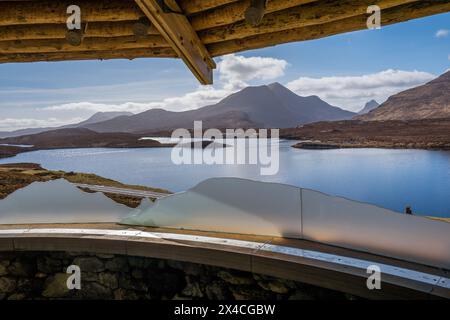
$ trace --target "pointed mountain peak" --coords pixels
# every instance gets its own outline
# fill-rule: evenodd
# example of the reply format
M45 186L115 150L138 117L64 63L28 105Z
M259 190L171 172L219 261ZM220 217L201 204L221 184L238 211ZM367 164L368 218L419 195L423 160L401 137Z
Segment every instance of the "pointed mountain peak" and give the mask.
M371 100L365 104L365 106L357 113L360 115L366 114L375 109L379 107L381 105L375 100L373 99Z
M274 89L281 88L285 89L287 88L278 82L273 82L275 83L272 83L266 86L269 87L270 89Z

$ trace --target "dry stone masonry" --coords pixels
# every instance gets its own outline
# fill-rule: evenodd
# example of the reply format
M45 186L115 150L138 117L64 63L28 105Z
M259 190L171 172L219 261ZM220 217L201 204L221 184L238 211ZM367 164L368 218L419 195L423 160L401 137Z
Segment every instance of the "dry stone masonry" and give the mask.
M193 299L223 300L228 299L301 300L308 299L353 299L353 296L300 283L256 274L190 263L149 258L102 254L92 254L56 252L13 252L0 254L0 300L47 299L100 299L105 300L170 299L174 300ZM69 290L66 284L69 275L66 271L69 265L78 265L81 270L81 290Z

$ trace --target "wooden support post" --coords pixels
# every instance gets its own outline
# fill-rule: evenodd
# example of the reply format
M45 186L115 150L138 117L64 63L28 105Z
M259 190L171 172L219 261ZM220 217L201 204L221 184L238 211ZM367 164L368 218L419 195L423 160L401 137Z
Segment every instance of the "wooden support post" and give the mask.
M265 13L266 8L267 0L251 0L251 4L245 12L245 19L247 23L254 27L258 26L261 23Z
M175 0L164 0L160 1L152 0L135 0L144 13L163 36L179 56L186 64L202 84L212 84L213 80L213 74L212 69L215 69L215 64L209 53L192 27L186 16L182 13L180 8ZM161 5L163 2L164 8Z

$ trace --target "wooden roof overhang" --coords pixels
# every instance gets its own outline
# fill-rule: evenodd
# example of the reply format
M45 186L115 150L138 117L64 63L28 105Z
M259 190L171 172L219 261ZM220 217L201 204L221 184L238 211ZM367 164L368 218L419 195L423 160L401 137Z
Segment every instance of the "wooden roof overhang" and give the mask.
M213 57L246 50L266 47L290 42L310 40L367 28L368 6L377 4L381 9L382 26L450 11L450 0L223 0L20 0L0 1L0 63L71 60L166 57L181 58L202 84L212 84L212 71L215 67ZM82 24L78 41L74 41L66 26L67 8L70 4L80 6Z

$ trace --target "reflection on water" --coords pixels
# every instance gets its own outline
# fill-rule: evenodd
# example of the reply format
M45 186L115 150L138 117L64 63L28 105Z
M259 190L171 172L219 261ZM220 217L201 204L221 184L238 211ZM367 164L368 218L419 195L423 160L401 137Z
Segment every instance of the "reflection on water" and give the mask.
M65 180L57 180L46 182L36 182L22 189L17 190L6 198L0 201L0 224L43 223L62 223L117 222L130 213L132 210L125 206L116 203L100 193L86 193L80 190Z
M2 159L0 163L27 162L41 163L44 168L61 170L93 173L129 184L137 184L164 188L175 192L186 190L209 177L238 177L264 181L278 182L321 191L333 195L342 196L351 199L371 203L400 212L407 206L411 206L416 214L450 217L450 152L414 150L361 149L325 150L302 150L291 148L293 142L283 141L280 145L280 170L276 176L261 176L259 165L186 165L176 166L171 161L171 148L146 149L85 149L51 150L24 153L12 158Z

